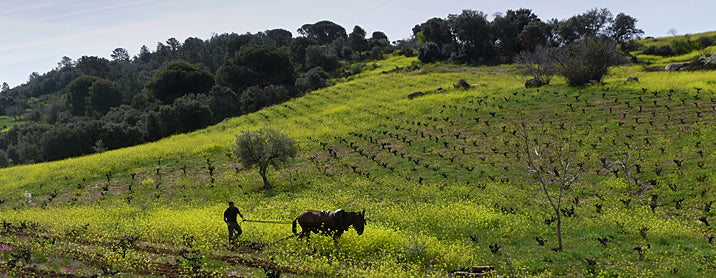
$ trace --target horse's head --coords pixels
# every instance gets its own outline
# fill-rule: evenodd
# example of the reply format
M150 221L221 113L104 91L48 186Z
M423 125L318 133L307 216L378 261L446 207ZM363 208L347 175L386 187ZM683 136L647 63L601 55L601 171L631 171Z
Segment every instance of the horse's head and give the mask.
M364 227L366 223L365 216L365 210L361 211L363 212L355 212L351 213L351 223L357 231L358 235L362 235L364 231Z

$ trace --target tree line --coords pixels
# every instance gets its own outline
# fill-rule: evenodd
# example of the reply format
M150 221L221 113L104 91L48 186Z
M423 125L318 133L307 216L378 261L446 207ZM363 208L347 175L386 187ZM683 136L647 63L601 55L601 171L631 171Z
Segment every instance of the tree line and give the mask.
M330 21L302 25L297 32L303 36L294 37L290 31L283 29L274 29L256 33L214 35L207 40L191 37L182 42L172 37L165 42L158 42L154 51L143 45L138 54L131 57L126 49L116 47L109 59L95 56L83 56L75 60L64 56L54 69L44 74L32 73L25 84L12 88L4 84L0 93L0 115L9 116L23 122L0 134L0 167L68 158L154 141L171 135L200 129L228 118L256 111L264 107L280 103L305 92L327 86L330 78L350 75L360 72L361 68L346 69L345 65L379 59L394 49L383 32L375 31L369 36L365 30L356 25L350 34L341 26Z
M636 27L637 19L620 12L615 18L608 9L593 9L563 20L555 19L543 21L529 9L522 8L517 10L508 10L503 14L497 14L491 22L484 12L473 10L464 10L459 14L451 14L444 18L432 18L423 23L417 25L412 29L413 35L419 45L418 57L422 62L445 61L453 61L469 64L488 64L511 63L518 54L523 51L532 52L538 46L558 47L572 44L589 38L598 37L608 38L625 48L636 38L644 32Z

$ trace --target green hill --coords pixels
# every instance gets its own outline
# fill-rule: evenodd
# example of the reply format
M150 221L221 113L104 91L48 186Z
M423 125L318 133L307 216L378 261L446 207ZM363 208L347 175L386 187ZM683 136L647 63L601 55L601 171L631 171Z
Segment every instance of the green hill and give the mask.
M711 72L641 72L639 66L615 67L602 84L579 89L567 87L560 77L541 89L525 89L515 66L466 67L443 64L414 66L415 58L393 57L376 63L376 68L293 100L192 133L173 136L154 143L55 162L0 169L1 273L47 276L73 271L74 275L113 274L129 276L151 275L252 276L280 272L287 276L346 276L357 277L448 276L451 271L475 265L494 265L496 274L511 276L713 276L716 269L712 227L716 160L716 76ZM522 123L530 130L545 125L551 133L571 138L573 154L586 168L582 178L567 189L562 201L564 251L556 252L554 213L540 186L527 172L519 136ZM243 168L229 152L239 131L265 127L278 129L297 140L300 154L288 168L268 172L274 188L265 192L257 171ZM328 237L313 236L310 241L284 239L292 234L288 223L305 209L366 211L368 222L363 236L349 230L336 244ZM240 246L226 246L227 230L220 217L227 200L233 200L249 220L282 222L278 223L244 222ZM626 169L604 167L603 161L624 160L627 152L633 153ZM462 78L474 85L469 89L455 89L452 85ZM427 94L410 100L407 96L418 90ZM640 82L625 82L628 76L639 76Z

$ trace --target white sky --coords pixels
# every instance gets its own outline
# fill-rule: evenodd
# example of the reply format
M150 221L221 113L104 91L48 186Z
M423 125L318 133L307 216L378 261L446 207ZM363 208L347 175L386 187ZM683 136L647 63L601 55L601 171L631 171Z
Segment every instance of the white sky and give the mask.
M667 36L668 29L675 28L679 34L696 33L716 30L716 1L675 0L597 1L571 0L537 1L504 0L498 1L432 0L374 0L352 1L324 0L309 1L269 0L248 1L236 0L124 0L0 0L0 82L7 82L12 87L26 82L31 72L46 73L56 66L64 55L76 60L83 55L108 57L116 47L126 48L133 57L143 44L153 51L158 43L173 37L182 42L188 37L197 37L203 40L210 38L212 34L257 32L281 27L294 33L303 24L326 20L334 21L350 32L354 25L360 25L369 35L375 30L383 31L393 41L409 37L413 26L433 17L445 18L449 14L458 14L464 9L480 10L490 15L510 9L529 8L544 21L554 18L564 19L594 8L607 8L615 15L622 12L638 19L637 26L645 31L647 36Z

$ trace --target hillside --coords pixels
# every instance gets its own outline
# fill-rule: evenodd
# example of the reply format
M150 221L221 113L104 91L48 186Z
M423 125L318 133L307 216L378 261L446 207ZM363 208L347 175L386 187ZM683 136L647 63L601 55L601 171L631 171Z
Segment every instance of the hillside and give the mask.
M60 161L0 169L1 273L33 273L40 276L117 274L129 277L147 275L257 276L278 272L288 276L447 276L452 271L474 265L493 265L497 274L511 276L714 276L716 269L712 227L716 160L716 78L713 72L641 72L639 65L614 68L603 84L577 89L567 87L560 77L541 89L524 89L522 78L513 66L469 67L441 64L412 66L416 58L394 57L376 63L375 69L341 80L337 84L245 116L229 119L203 130L162 139L158 142ZM538 128L544 123L550 132L572 138L575 157L584 163L585 173L563 196L563 251L556 253L555 218L538 183L529 176L520 148L519 126ZM226 246L227 230L220 217L229 199L234 201L249 220L290 222L305 209L366 211L368 222L361 237L350 229L335 246L329 237L312 236L310 241L279 240L291 235L290 225L244 221L240 247ZM268 172L275 188L264 192L256 170L244 169L228 151L239 132L263 127L278 129L298 141L299 155L290 168ZM622 160L627 152L634 153L627 180L624 170L606 169L602 161ZM466 90L450 86L462 78L475 85ZM423 91L427 95L408 100L409 93ZM640 82L625 82L628 76L639 76ZM14 259L16 269L8 269Z

